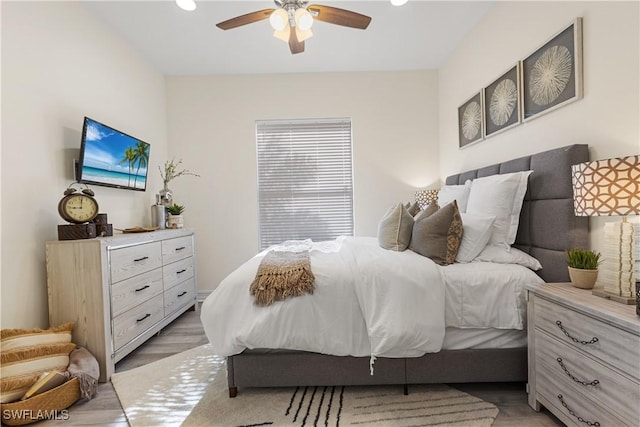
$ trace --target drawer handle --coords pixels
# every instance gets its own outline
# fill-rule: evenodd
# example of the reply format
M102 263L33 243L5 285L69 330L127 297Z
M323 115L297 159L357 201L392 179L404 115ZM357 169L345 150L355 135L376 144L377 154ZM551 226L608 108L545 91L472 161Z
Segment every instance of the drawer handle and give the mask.
M179 251L186 249L186 247L182 246L184 247L179 247L175 249L176 252Z
M565 373L574 381L585 386L595 386L599 384L599 380L596 379L590 382L585 382L587 381L580 380L571 374L566 367L563 362L563 360L561 357L557 357L557 361Z
M573 341L584 345L593 344L599 341L598 337L594 337L589 341L579 340L571 336L562 325L562 322L558 320L558 321L555 322L556 324L565 335Z
M137 319L137 322L139 322L143 321L152 315L149 313L146 314L146 315L139 319Z
M568 407L564 400L562 395L560 393L557 397L560 401L563 407L565 407L571 415L575 417L580 422L587 424L588 426L592 426L599 427L600 423L596 421L594 422L586 420L576 414L572 409Z
M181 297L187 294L188 293L187 291L183 291L183 292L177 295L177 297Z
M176 274L180 274L186 272L187 270L188 269L183 269L178 271L177 270Z
M144 257L132 260L135 262L138 262L143 261L149 259L149 257L148 256L144 256Z
M144 290L150 287L149 285L146 285L141 288L135 289L135 292L139 292Z

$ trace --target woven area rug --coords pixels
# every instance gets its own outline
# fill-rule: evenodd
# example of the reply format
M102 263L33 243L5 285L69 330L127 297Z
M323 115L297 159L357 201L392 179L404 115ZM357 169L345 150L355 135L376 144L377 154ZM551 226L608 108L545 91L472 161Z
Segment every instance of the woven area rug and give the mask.
M403 386L264 388L239 389L238 397L229 399L224 358L217 356L205 345L138 368L113 375L111 380L131 426L285 426L429 426L491 426L499 411L494 405L445 385L410 386L408 396L403 395Z

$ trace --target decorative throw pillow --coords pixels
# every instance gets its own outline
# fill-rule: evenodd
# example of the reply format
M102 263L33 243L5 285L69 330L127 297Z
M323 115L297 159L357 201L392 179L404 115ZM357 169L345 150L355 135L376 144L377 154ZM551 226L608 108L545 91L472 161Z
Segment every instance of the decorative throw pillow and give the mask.
M463 225L463 235L456 259L457 262L466 263L471 261L478 256L488 243L492 233L492 226L495 220L495 216L476 215L467 213L461 213L461 217Z
M507 247L514 243L516 237L523 200L527 187L528 177L534 171L526 171L513 173L494 175L473 180L466 213L485 215L491 215L496 217L489 243Z
M454 263L463 235L463 226L456 200L455 200L430 215L424 215L419 217L414 224L410 245L410 249L419 254L429 258L439 265L448 265Z
M410 214L415 217L420 211L420 207L417 202L412 203L414 204L408 203L405 206L405 207L409 213Z
M456 199L459 211L460 212L466 212L471 189L472 186L471 181L467 180L464 185L446 185L439 190L438 195L438 199L437 201L439 206L444 206Z
M75 323L68 323L46 330L38 329L3 329L0 333L1 340L0 363L0 403L12 402L22 397L29 387L34 384L42 373L53 370L66 371L69 361L69 354L75 348L75 344L71 342L71 333Z
M436 212L439 208L438 204L434 202L433 202L428 205L416 215L414 217L414 223L420 218L422 218L426 216L429 216Z
M400 202L388 210L380 221L378 227L378 240L379 244L382 248L397 251L402 251L406 250L411 239L411 235L414 221L413 217Z

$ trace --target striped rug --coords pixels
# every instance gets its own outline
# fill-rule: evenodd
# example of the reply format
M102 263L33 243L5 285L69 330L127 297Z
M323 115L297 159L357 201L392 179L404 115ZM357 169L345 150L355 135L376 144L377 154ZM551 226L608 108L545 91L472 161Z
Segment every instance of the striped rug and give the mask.
M132 370L112 375L112 382L131 426L165 426L169 425L198 426L372 426L491 426L499 411L494 405L445 385L418 385L409 387L409 395L404 395L402 386L331 387L265 388L240 389L237 398L229 399L223 358L213 355L206 345Z

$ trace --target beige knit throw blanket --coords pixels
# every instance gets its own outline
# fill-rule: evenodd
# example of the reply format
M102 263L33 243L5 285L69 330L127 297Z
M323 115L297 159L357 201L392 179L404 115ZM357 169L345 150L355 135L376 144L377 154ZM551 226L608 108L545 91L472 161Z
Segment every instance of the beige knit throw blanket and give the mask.
M315 278L311 270L309 251L293 252L272 250L267 253L260 263L256 276L250 287L250 292L254 299L254 303L259 306L267 306L290 297L299 296L306 293L313 294Z

